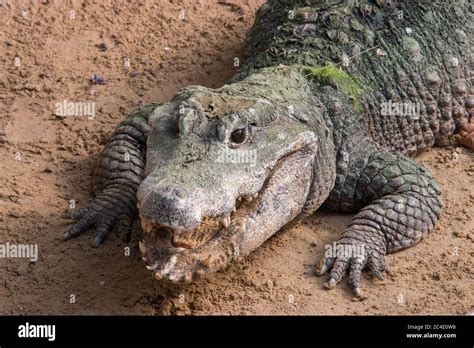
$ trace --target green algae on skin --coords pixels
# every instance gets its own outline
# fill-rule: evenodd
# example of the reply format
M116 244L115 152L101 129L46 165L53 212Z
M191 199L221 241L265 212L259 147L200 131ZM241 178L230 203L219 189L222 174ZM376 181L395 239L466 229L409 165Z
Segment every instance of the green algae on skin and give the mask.
M341 69L331 64L329 64L323 67L310 67L306 66L304 70L305 72L313 77L318 81L322 83L333 83L345 93L352 101L355 109L358 113L362 113L363 111L362 105L360 101L360 97L363 92L366 92L370 89L367 87L363 87L355 77L351 76Z

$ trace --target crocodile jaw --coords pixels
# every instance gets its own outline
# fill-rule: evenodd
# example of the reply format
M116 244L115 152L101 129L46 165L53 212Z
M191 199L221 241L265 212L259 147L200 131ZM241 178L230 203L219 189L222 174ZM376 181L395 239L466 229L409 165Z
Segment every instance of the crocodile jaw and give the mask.
M240 208L234 208L232 212L210 220L207 224L218 223L213 229L203 229L203 224L198 228L191 231L182 231L178 237L175 231L171 232L168 228L156 226L140 215L141 226L145 236L139 243L140 252L148 270L152 272L157 280L165 281L173 283L190 283L208 274L224 268L233 260L240 260L239 240L246 232L246 224L247 216L254 211L258 201L256 197L237 200L245 202L236 205Z

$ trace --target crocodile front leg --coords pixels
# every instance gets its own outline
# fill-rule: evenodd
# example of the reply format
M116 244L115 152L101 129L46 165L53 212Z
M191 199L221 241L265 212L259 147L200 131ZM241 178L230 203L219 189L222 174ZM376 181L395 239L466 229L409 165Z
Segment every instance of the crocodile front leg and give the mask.
M346 211L359 211L336 244L337 250L322 259L318 273L323 274L330 270L329 282L325 285L331 289L342 279L345 272L349 270L349 282L356 294L360 296L360 283L361 271L367 267L377 278L382 278L387 266L384 259L384 255L409 247L417 243L431 231L440 215L442 206L439 187L426 169L408 157L393 152L373 150L365 155L361 154L353 161L345 175L339 174L345 179L337 181L328 203L333 208Z
M158 104L150 104L141 110L129 116L119 124L100 155L94 174L94 191L96 196L89 207L65 213L64 217L79 220L64 232L64 239L68 239L80 234L89 228L95 226L96 232L94 243L96 246L103 242L112 230L116 231L125 239L129 238L131 224L137 212L136 203L136 195L137 189L144 177L144 173L146 149L146 142L149 131L148 118Z

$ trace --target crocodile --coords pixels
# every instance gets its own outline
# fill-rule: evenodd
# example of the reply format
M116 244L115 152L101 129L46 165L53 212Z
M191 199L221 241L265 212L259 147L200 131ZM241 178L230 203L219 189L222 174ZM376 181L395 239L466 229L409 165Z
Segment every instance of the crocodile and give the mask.
M88 207L70 212L69 217L77 220L63 233L66 240L95 227L94 245L100 245L113 230L128 239L132 223L138 214L141 224L140 252L147 268L157 280L180 284L193 282L244 258L277 232L295 225L320 207L354 215L349 225L315 265L316 275L329 274L326 287L332 289L347 275L352 292L361 297L361 273L366 269L381 280L388 270L385 255L410 247L424 238L434 229L442 211L441 190L428 170L412 158L433 146L446 146L456 139L472 150L474 146L474 105L473 5L464 0L452 5L440 0L400 2L385 0L269 0L257 11L254 25L248 33L244 49L245 58L234 77L220 88L189 86L181 89L170 102L145 105L119 124L101 153L94 174L94 198Z

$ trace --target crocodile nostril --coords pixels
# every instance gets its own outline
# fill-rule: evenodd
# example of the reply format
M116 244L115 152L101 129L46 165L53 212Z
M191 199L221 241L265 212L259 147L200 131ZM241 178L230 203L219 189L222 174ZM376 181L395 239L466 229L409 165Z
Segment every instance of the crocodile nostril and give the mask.
M171 194L174 195L179 198L184 198L184 195L182 191L176 188L172 188L171 190Z

